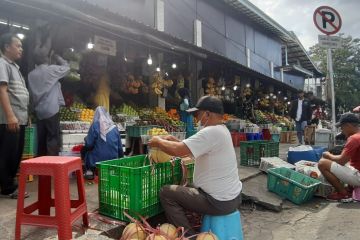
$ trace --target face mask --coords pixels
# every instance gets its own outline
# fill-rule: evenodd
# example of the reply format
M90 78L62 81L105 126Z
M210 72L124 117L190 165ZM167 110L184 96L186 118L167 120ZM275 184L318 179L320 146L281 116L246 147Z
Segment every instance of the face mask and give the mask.
M204 125L204 127L201 122L204 116L204 114L199 121L197 123L197 132L198 132L204 128L205 128L207 121Z

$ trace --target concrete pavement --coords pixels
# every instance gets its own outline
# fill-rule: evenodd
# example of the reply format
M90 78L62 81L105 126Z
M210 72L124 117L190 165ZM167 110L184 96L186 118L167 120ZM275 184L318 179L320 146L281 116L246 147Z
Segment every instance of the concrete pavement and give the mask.
M253 201L244 201L240 208L242 219L245 239L273 240L292 239L317 239L321 240L330 239L360 239L360 229L357 227L360 220L360 203L341 204L337 203L329 203L323 199L317 198L306 204L298 206L279 198L274 194L267 192L266 185L262 184L266 181L266 176L256 168L239 166L239 173L240 177L243 181L245 186L253 181L263 186L262 188L256 187L251 187L249 191L260 192L271 195L275 199L279 199L279 206L281 200L281 209L268 210L269 207L261 203L260 199L256 205ZM116 222L110 224L98 219L99 215L90 215L91 228L84 234L79 222L73 227L74 239L119 239L122 227L119 227ZM14 239L14 231L16 215L16 200L8 199L0 199L0 240ZM45 239L57 239L57 231L53 229L42 228L27 226L22 226L22 239L36 240ZM86 183L86 190L87 202L89 212L93 212L98 208L97 185ZM30 202L34 201L37 194L37 185L36 178L34 182L27 184L27 191L32 195L25 202ZM281 144L280 151L280 157L286 159L287 148L292 145ZM161 222L166 221L163 215L160 215L151 221L154 222ZM71 184L72 193L75 193L75 184ZM239 149L235 150L239 155Z

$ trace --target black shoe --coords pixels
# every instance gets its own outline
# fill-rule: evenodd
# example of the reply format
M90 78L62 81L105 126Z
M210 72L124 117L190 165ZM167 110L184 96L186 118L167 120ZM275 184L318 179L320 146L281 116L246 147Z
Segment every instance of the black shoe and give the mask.
M94 176L95 178L94 173L92 170L87 170L84 175L84 178L87 180L94 180Z

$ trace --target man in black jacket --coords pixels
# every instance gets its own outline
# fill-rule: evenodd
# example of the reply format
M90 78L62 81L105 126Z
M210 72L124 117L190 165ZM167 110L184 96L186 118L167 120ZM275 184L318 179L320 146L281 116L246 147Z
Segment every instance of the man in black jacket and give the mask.
M301 144L303 143L302 138L303 140L304 129L308 122L309 121L311 120L312 114L311 104L309 100L304 98L304 91L300 90L299 89L298 95L298 99L293 101L292 100L290 114L291 118L295 120L296 124L296 129L299 142Z

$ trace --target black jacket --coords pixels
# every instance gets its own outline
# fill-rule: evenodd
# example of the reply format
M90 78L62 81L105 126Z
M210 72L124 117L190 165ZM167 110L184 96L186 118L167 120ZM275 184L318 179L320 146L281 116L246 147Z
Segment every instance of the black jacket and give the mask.
M304 99L302 105L302 113L300 121L310 121L312 117L312 110L310 101L308 99ZM290 115L291 118L295 120L296 120L298 105L298 98L297 100L293 100L291 104Z

